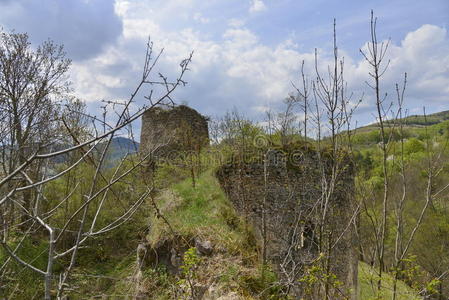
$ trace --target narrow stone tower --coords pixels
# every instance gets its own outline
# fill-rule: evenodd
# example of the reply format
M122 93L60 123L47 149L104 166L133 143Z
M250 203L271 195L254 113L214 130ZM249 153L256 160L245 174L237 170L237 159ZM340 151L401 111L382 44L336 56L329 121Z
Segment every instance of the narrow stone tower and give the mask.
M145 155L151 152L153 158L160 158L176 154L176 152L185 151L198 151L203 147L209 144L208 125L208 119L193 109L185 105L181 105L170 108L155 107L147 110L142 117L140 153Z

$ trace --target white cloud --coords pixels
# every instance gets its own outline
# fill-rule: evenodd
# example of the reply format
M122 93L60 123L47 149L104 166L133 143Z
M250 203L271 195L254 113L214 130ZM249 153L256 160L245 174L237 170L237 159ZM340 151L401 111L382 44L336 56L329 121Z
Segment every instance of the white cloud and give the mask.
M270 111L270 107L265 105L261 105L259 106L255 106L253 109L257 112L264 113L264 114Z
M203 16L201 13L198 12L193 15L193 19L197 22L201 23L202 24L208 24L210 21L210 19Z
M93 59L74 65L72 78L79 94L86 100L108 99L127 96L138 82L146 39L149 33L158 48L164 47L165 51L158 70L169 75L175 75L180 61L188 55L191 50L195 50L191 69L186 78L188 85L176 94L178 101L186 100L205 114L221 114L226 110L234 107L250 115L260 115L266 108L278 105L293 89L290 82L298 82L302 60L305 60L306 74L314 77L314 52L304 52L289 36L277 45L269 46L263 43L262 39L247 27L241 19L229 20L228 26L220 37L213 38L189 27L183 29L169 30L157 21L162 10L166 16L173 14L169 7L162 7L160 11L154 13L148 3L121 0L116 2L115 10L123 22L123 32L118 41ZM402 41L391 44L389 51L390 67L382 80L382 90L391 94L391 101L394 101L394 84L401 81L403 72L408 72L407 100L410 108L423 105L441 108L449 102L449 40L445 29L434 25L424 25L416 30L407 34ZM360 57L352 57L340 50L345 57L345 73L351 90L355 91L354 100L365 91L365 101L359 108L365 119L362 123L367 123L366 119L372 119L368 112L372 109L371 93L363 82L368 79L368 64ZM326 72L326 66L331 63L331 57L319 49L320 69ZM195 16L199 21L203 16L199 14ZM196 15L191 11L190 19Z
M114 2L107 0L85 1L54 1L50 0L42 1L0 1L0 27L9 31L13 30L17 32L25 32L29 33L31 42L36 45L41 43L49 38L59 44L63 44L70 58L74 60L80 60L89 59L99 54L109 45L115 43L122 30L122 25L120 17L115 12Z
M245 22L244 21L240 19L233 18L228 21L228 25L231 27L235 27L236 28L241 27L245 25Z
M424 105L434 110L443 109L442 103L449 103L449 40L446 29L432 25L422 25L420 28L407 34L400 44L391 43L390 45L387 59L390 59L390 65L381 82L383 90L393 96L395 92L395 83L402 83L404 73L407 73L407 80L406 101L409 107ZM351 87L361 86L361 80L369 80L368 73L369 67L366 61L360 61L356 64L349 65L351 71L349 79L352 81Z
M251 5L249 9L249 10L251 13L265 11L267 8L265 4L262 0L251 0Z

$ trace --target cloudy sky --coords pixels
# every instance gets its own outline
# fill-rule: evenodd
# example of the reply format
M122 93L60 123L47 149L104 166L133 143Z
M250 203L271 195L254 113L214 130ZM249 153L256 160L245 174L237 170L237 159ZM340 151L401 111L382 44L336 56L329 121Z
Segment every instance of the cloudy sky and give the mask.
M4 29L30 33L31 41L36 45L49 38L64 45L68 55L72 59L71 80L77 95L86 101L91 112L98 111L101 99L112 100L127 98L140 79L146 40L149 34L157 47L166 49L157 70L174 77L177 73L179 62L194 50L193 62L186 78L188 85L176 92L176 101L187 103L205 115L218 116L234 108L255 119L268 108L276 108L293 89L291 83L298 82L301 60L305 61L306 73L313 75L313 49L318 48L322 68L328 63L332 44L332 21L336 18L340 54L345 57L345 71L349 89L354 92L354 99L365 93L364 100L356 116L359 124L373 122L371 93L364 82L368 77L368 68L359 52L369 37L369 25L370 9L374 10L379 19L378 30L379 39L392 39L389 51L390 67L383 80L384 91L393 95L394 83L401 82L404 71L408 73L407 106L411 113L421 113L423 105L431 112L449 109L449 0L383 0L373 1L346 0L112 0L0 0L0 24ZM143 94L138 101L143 104Z

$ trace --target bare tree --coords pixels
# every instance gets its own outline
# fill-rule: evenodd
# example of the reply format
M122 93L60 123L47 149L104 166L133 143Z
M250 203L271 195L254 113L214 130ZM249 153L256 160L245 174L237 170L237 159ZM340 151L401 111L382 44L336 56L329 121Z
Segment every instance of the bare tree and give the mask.
M337 44L336 22L334 19L333 30L333 59L331 65L327 67L327 72L323 75L321 71L317 51L315 51L315 77L311 84L315 111L309 110L308 89L309 84L304 75L303 65L301 69L302 88L295 88L303 100L304 127L309 128L310 136L315 135L317 158L315 173L308 176L316 176L319 186L318 193L308 192L312 197L308 210L303 210L298 218L303 220L303 226L297 229L303 236L309 240L309 244L315 244L316 249L311 252L316 254L308 259L311 261L305 261L304 266L313 265L319 268L321 274L316 277L317 283L315 287L310 287L311 298L333 299L337 298L346 299L357 297L356 291L349 291L356 279L357 270L355 269L357 259L353 250L354 242L353 229L359 210L351 194L353 171L350 142L346 138L344 131L349 126L353 114L360 100L355 103L351 103L351 95L347 95L344 74L344 58L339 56ZM345 274L346 285L340 286L333 278L341 278ZM341 189L342 185L346 186L347 190L344 197ZM309 276L306 268L302 276ZM343 256L347 257L345 263L341 260ZM311 124L306 126L308 119Z
M51 125L43 121L52 119L45 114L52 111L48 108L54 102L50 102L67 86L59 85L69 65L69 61L65 59L61 47L56 47L51 43L46 43L34 53L30 50L26 35L3 35L4 42L2 70L6 86L1 90L12 89L1 96L2 104L11 110L11 116L5 125L2 119L3 156L9 159L3 170L0 182L0 206L2 210L2 247L10 257L21 265L43 276L45 299L50 299L56 277L59 277L56 296L60 300L70 286L70 276L76 264L80 251L89 241L113 230L131 219L141 205L149 196L153 188L149 184L143 189L128 183L127 178L138 171L141 165L152 153L147 154L143 157L127 155L114 168L112 174L105 174L104 167L106 163L108 150L115 135L126 133L131 137L130 124L142 116L147 108L166 103L173 103L172 94L175 89L186 84L183 78L188 69L192 54L181 62L179 75L173 82L159 73L159 80L150 78L163 51L154 52L152 41L148 42L141 79L129 99L123 102L105 102L103 117L86 116L77 109L80 105L75 102L66 107L67 114L60 120L58 130L65 129L73 140L63 149L50 149L46 140L34 131ZM36 267L30 262L20 257L18 250L22 247L21 243L12 248L7 231L19 225L26 230L21 230L22 240L29 238L30 234L36 231L45 232L48 239L47 258L47 266L45 270ZM90 179L90 186L78 199L72 195L77 194L79 182L73 182L64 194L59 195L56 202L49 202L47 189L50 185L86 164L91 166L93 171ZM123 205L122 211L106 222L99 222L107 209L111 194L116 196L114 186L119 183L126 184L133 193ZM53 158L76 153L76 158L55 172L42 172L39 177L30 176L33 164L51 165ZM151 90L147 97L150 106L142 106L133 113L130 108L145 85ZM9 218L10 211L3 209L7 204L16 208L20 216L25 216L27 221L17 223ZM66 216L62 225L56 221L56 217L69 201L73 210L66 210ZM61 274L54 274L54 265L56 261L62 262L65 257L70 258ZM21 196L27 192L34 192L36 203L23 205ZM92 123L92 131L84 132L79 126L84 119ZM6 49L20 45L14 56ZM161 89L160 96L155 99L153 89ZM115 122L111 124L107 120L115 115ZM23 82L32 77L34 81L30 83ZM62 242L67 235L72 236L64 243ZM9 260L1 268L6 269ZM45 203L54 203L49 208ZM29 96L34 101L27 101ZM9 54L13 59L7 60Z
M381 91L381 79L388 67L390 61L385 62L385 58L389 45L389 41L379 43L377 39L376 26L377 21L372 10L371 15L370 33L371 31L371 41L368 45L368 54L361 50L360 51L373 70L370 74L375 84L366 83L374 90L375 96L375 103L377 114L377 119L379 126L381 141L380 145L382 154L383 189L382 212L382 216L381 221L377 235L378 245L376 251L378 257L379 267L379 271L378 290L381 290L382 273L385 269L385 263L384 259L385 251L385 241L387 234L387 210L389 199L389 180L390 176L388 173L387 163L388 155L388 146L389 142L388 135L385 128L385 120L388 116L389 108L385 106L386 94L383 95Z
M447 142L436 152L425 127L425 158L426 186L423 192L423 205L419 210L416 220L411 223L405 215L405 209L410 198L410 187L407 180L410 162L406 159L404 146L406 138L405 129L406 124L405 117L404 98L407 81L407 74L405 74L402 86L396 84L396 105L389 101L387 93L382 92L382 78L389 66L389 62L386 58L390 41L378 41L377 32L377 19L371 10L370 32L372 36L365 50L360 50L370 68L371 81L366 83L372 90L374 94L377 124L380 137L379 147L381 154L382 177L381 200L380 208L377 207L377 195L366 187L361 187L361 202L364 208L363 212L369 222L370 231L364 239L372 241L373 248L370 252L372 265L377 267L377 290L380 296L383 285L383 273L387 272L392 268L394 276L392 299L398 299L397 283L405 269L405 261L409 253L417 232L421 226L429 207L436 197L445 191L446 187L437 187L435 183L437 178L441 173L441 156L446 148ZM394 232L393 244L388 243L389 230ZM398 185L400 191L395 195L395 189ZM397 135L400 139L398 144L395 140ZM387 257L387 252L392 253L391 257ZM424 118L427 122L426 114L424 109ZM395 166L399 171L395 172ZM397 144L399 149L395 149Z
M289 200L298 203L298 209L287 236L288 246L282 257L279 268L282 274L280 284L285 287L284 292L288 294L292 292L308 299L347 299L357 297L356 292L350 290L357 279L356 274L357 257L353 247L353 229L360 209L351 196L353 172L350 145L350 141L345 133L350 123L354 111L360 100L353 104L346 92L346 83L344 77L344 60L338 54L336 35L336 25L334 20L333 40L334 44L333 61L323 76L321 70L318 54L315 55L315 70L314 79L309 81L304 72L304 61L301 66L300 85L293 85L297 96L291 96L285 103L285 109L281 114L267 113L268 133L268 144L286 150L289 158L291 149L297 154L302 153L299 173L305 183L299 188L294 184L287 187ZM262 201L262 235L265 230L264 217L268 213ZM298 144L301 134L306 141L315 139L314 143ZM264 165L264 182L269 175L266 167L267 159L265 156ZM298 105L305 117L298 119L296 111ZM340 286L339 280L344 280L347 286ZM289 181L296 182L299 178L293 177ZM272 138L279 138L279 146ZM341 189L342 185L346 187L345 193Z
M305 141L307 141L308 133L308 126L310 106L309 101L309 88L310 83L304 71L305 62L303 59L301 66L301 80L300 84L301 86L300 88L298 87L294 84L292 84L297 94L296 101L298 101L301 105L301 110L302 108L304 118L303 119L303 126L304 130L303 133Z

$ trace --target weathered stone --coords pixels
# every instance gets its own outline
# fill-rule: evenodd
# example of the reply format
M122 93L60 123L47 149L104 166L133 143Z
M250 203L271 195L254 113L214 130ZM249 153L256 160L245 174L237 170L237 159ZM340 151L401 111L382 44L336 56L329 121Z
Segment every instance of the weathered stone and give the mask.
M208 127L208 119L200 114L195 110L185 105L181 105L170 108L155 107L147 110L142 117L140 152L142 154L147 154L153 151L154 153L153 157L158 158L163 158L171 160L175 159L184 151L198 151L203 147L209 144Z
M140 243L137 248L137 259L136 263L137 263L138 270L142 271L145 267L145 263L147 252L147 245L143 243Z
M230 289L219 285L218 283L212 283L205 292L203 296L202 300L240 300L245 298L240 296L235 292L231 291L228 290Z
M195 246L199 254L204 256L208 256L212 254L213 250L213 248L211 242L207 240L206 241L202 241L198 238L195 238Z
M245 217L254 226L258 240L262 242L265 233L267 259L272 262L274 269L286 281L285 268L299 272L297 277L301 277L301 272L320 256L317 237L322 215L320 210L321 200L323 196L321 167L329 173L329 162L315 151L306 147L287 152L276 151L264 155L258 162L246 163L237 161L231 164L223 166L216 172L219 181L237 211ZM338 280L344 283L346 291L357 291L357 261L354 227L351 223L353 214L352 204L353 176L351 165L340 169L333 193L328 204L326 219L326 230L333 233L330 235L332 251L330 259L332 263L329 272L336 275ZM298 297L303 297L302 290L299 282L295 279L293 291Z
M174 248L173 247L170 251L171 253L170 260L171 266L172 266L174 270L179 270L183 263L182 253L180 253Z
M180 267L182 264L182 258L185 252L190 246L184 242L184 238L178 236L158 241L154 246L146 245L147 251L146 249L145 259L143 264L147 267L155 268L158 266L164 266L169 273L174 274L178 274L180 271Z

